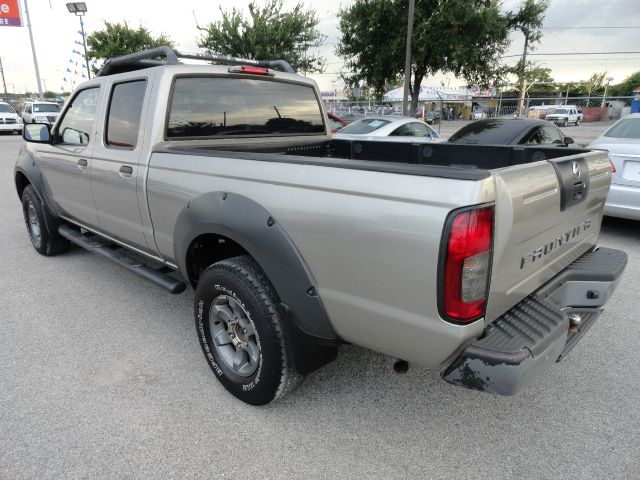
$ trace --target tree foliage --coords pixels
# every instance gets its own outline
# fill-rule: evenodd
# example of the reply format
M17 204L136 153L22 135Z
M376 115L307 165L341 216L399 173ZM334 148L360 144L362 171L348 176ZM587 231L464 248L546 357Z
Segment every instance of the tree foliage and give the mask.
M304 72L320 72L324 70L325 59L319 55L309 53L309 49L321 46L326 38L317 28L319 20L314 9L305 9L303 3L299 3L289 11L283 11L283 0L269 0L261 7L257 1L249 3L249 17L245 18L242 11L234 7L231 11L224 11L221 6L222 20L199 28L202 33L197 45L209 52L260 60L273 60L282 59L287 61L297 70Z
M602 71L604 72L594 73L585 81L580 82L576 89L582 93L586 93L589 97L595 93L599 93L604 91L605 82L605 78L607 74L607 71Z
M91 59L106 59L160 46L174 46L174 42L167 36L163 34L155 38L145 27L140 26L136 29L130 28L126 22L120 23L111 23L105 21L105 28L88 35L86 40L88 49L87 56Z
M635 88L640 87L640 70L632 74L621 82L610 87L610 92L612 96L626 96L630 94Z
M420 86L424 78L437 72L450 73L465 78L469 84L487 85L491 83L499 70L499 57L507 45L511 17L501 14L497 0L417 0L415 7L414 34L412 44L412 113L416 109ZM346 70L342 76L346 83L352 85L363 83L372 89L378 97L382 96L386 83L397 78L404 73L404 56L407 27L408 2L404 0L356 0L352 4L340 10L339 17L340 37L336 52L345 62Z

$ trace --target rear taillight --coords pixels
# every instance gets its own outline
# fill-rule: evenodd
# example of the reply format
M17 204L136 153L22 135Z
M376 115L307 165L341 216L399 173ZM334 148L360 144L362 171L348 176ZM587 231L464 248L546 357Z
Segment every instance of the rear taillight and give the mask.
M440 286L440 306L441 314L448 320L463 323L467 323L482 317L485 313L487 295L490 277L490 267L492 255L493 215L493 208L489 207L476 210L468 210L453 214L453 218L448 221L449 228L445 233L446 249L442 253L444 257L440 273L441 277Z
M609 157L610 166L611 164L611 170L613 174L614 172L615 174L616 170L615 166L610 158Z

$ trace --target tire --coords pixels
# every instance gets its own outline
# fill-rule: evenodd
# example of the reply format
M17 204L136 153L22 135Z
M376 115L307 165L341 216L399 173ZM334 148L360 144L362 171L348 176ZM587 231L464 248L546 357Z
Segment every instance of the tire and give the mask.
M39 253L45 256L53 256L65 252L69 247L69 242L63 237L59 235L57 228L60 223L57 217L51 214L35 192L32 186L28 185L23 191L22 198L23 212L28 235L35 250Z
M563 127L567 127L568 125L568 118L565 118L562 125Z
M283 396L297 387L303 378L293 367L287 345L285 328L276 293L259 266L249 256L240 256L218 262L207 268L200 278L195 292L194 307L196 328L202 350L210 367L221 384L234 396L244 402L253 405L264 405Z
M580 119L578 118L575 123L575 125L576 127L580 125Z

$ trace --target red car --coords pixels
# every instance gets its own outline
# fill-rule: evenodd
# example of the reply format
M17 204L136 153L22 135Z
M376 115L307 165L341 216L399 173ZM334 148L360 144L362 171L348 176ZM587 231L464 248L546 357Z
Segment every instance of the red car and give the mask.
M331 133L334 134L340 129L349 124L350 123L346 121L335 115L331 113L327 112L328 122L329 125L331 129Z

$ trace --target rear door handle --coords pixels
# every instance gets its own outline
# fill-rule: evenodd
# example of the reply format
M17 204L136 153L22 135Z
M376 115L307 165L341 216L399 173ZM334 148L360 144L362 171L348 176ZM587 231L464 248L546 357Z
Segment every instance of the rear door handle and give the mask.
M127 165L124 165L119 168L119 172L120 176L124 177L128 177L132 175L133 171L133 169L132 167Z

